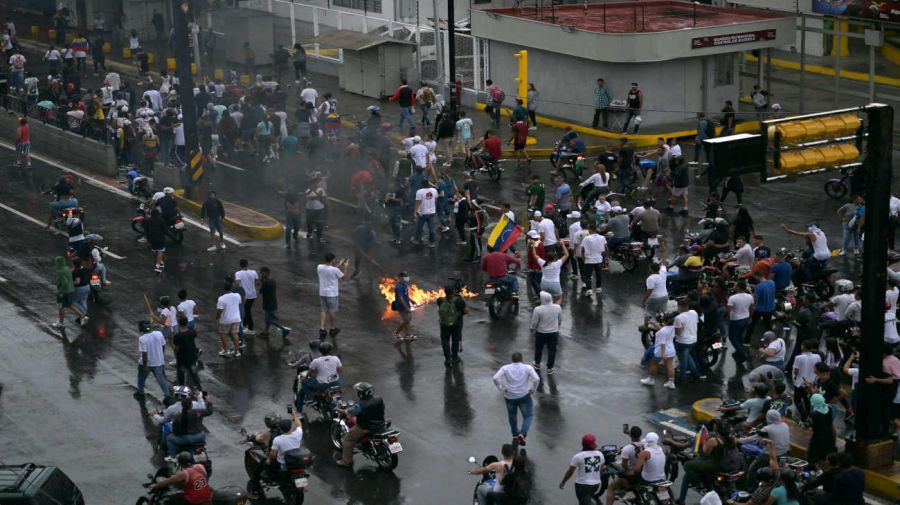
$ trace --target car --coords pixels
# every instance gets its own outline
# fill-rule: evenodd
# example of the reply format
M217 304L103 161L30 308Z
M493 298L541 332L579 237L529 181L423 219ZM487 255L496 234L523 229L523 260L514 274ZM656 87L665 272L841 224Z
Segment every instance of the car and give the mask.
M7 505L41 505L47 503L59 503L75 505L84 505L85 501L80 490L70 478L58 467L39 465L32 463L26 463L19 465L0 465L0 504Z

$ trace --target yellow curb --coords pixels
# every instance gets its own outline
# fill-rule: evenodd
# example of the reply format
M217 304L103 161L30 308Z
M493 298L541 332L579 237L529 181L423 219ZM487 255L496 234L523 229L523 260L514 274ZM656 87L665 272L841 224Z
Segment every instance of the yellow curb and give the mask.
M896 65L900 65L900 49L889 43L885 42L880 49L881 55Z
M893 472L889 475L873 470L862 468L865 475L865 485L867 491L894 500L900 499L900 473ZM703 398L693 403L692 408L692 414L695 421L699 423L707 423L717 416L717 412L711 412L703 408L703 404L711 400L721 400L718 398ZM790 454L795 457L803 458L806 454L807 448L791 442ZM892 468L900 466L896 461Z
M222 201L226 209L225 228L230 231L247 237L256 240L273 240L281 238L283 231L282 224L274 218L251 209L230 202ZM266 224L252 224L241 222L232 215L228 215L227 208L238 209L252 215L259 221ZM182 204L199 214L202 204L184 197L182 189L176 189L176 196Z
M835 68L808 64L804 66L804 71L811 73L828 76L835 77ZM840 76L847 79L864 82L869 82L869 77L867 73L845 70L840 70ZM772 65L783 68L799 71L801 63L784 59L772 58ZM874 79L876 83L897 87L900 87L900 78L894 78L876 75ZM753 62L758 61L757 57L747 54L744 60Z

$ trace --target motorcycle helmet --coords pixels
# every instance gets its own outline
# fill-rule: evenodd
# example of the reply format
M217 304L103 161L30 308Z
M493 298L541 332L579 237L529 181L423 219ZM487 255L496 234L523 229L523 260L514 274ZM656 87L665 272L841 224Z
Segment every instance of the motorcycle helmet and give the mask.
M278 423L281 418L277 414L273 413L269 413L264 416L264 423L267 428L272 429L276 428Z
M753 390L755 395L760 398L765 397L765 396L768 392L768 388L765 384L759 383L758 383L753 386Z
M371 105L367 107L367 110L373 115L379 115L381 110L379 106L375 105Z
M764 467L759 469L758 469L756 474L758 482L764 482L769 483L774 481L776 477L775 472L772 468L768 467Z
M194 463L194 458L192 454L187 451L182 451L177 456L177 461L179 466L183 468L187 467Z
M837 289L840 293L851 293L855 287L853 282L848 279L840 279L835 282Z
M174 189L171 187L166 187L163 189L163 193L166 195L170 195L174 193Z
M324 355L329 354L332 352L333 348L333 344L329 342L325 341L327 342L321 342L319 345L319 352Z
M374 392L374 388L371 384L364 382L357 382L353 387L357 395L360 400L364 400L369 398L373 396Z
M185 386L175 386L173 389L173 395L176 400L187 399L191 398L191 391L189 387Z
M317 352L319 351L321 343L319 340L314 340L309 342L308 346L309 346L310 351Z
M149 321L143 320L138 322L138 328L139 332L144 333L148 333L151 329L151 324Z

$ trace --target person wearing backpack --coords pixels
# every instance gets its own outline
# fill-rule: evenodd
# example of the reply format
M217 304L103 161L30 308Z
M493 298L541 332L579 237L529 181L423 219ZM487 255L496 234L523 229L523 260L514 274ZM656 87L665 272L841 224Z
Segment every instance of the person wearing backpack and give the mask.
M492 80L488 79L486 82L487 86L486 90L488 97L488 102L485 110L491 118L492 124L492 128L499 128L501 107L505 99L505 92L498 86L493 84Z
M398 127L402 132L404 121L409 122L409 128L415 128L413 117L413 110L412 108L415 95L414 91L408 85L406 79L401 79L401 84L389 99L391 101L396 101L399 106L400 118Z
M441 342L445 359L444 363L447 368L459 363L459 353L461 348L462 322L463 316L469 312L465 301L458 293L454 285L449 284L444 287L445 296L437 300L438 307Z
M701 155L701 151L705 154L707 163L709 162L710 156L710 146L702 141L716 137L715 136L715 127L713 121L709 118L707 118L704 112L698 112L697 117L698 121L694 156L694 164L699 164Z

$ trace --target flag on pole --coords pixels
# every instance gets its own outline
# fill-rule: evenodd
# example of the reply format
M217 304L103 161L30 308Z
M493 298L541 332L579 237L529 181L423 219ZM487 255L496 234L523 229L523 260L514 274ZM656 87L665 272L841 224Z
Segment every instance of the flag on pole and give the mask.
M509 220L507 216L503 215L492 231L488 239L488 245L496 251L504 252L516 242L522 232L522 228Z
M709 432L706 426L703 425L696 435L694 447L694 452L699 454L702 448L706 441L709 437Z

